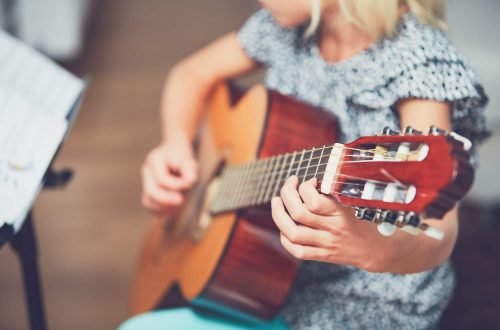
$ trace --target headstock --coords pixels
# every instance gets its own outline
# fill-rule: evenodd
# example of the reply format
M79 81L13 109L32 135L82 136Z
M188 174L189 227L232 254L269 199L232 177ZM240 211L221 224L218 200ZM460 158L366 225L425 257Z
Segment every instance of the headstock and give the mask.
M441 232L421 222L421 218L441 218L462 198L472 185L475 172L469 160L470 141L455 133L449 133L432 126L429 130L427 136L408 126L403 134L384 128L382 135L362 137L346 145L336 145L336 150L332 152L333 164L327 172L334 170L334 175L324 177L321 191L335 196L341 204L355 206L356 217L377 223L379 231L384 235L391 235L397 227L413 233L423 231L428 235L437 239L443 238Z

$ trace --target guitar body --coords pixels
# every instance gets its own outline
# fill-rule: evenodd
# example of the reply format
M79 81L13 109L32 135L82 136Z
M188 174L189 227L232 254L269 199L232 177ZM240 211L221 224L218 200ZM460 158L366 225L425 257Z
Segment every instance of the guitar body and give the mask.
M222 166L246 163L259 158L313 147L334 142L336 138L336 123L332 116L289 98L267 90L261 86L254 87L243 95L226 85L220 85L214 92L210 100L208 112L200 132L198 156L200 164L200 177L198 185L188 193L186 205L172 223L167 225L159 219L152 222L141 252L133 286L130 304L132 314L176 306L191 305L259 319L271 319L282 307L297 272L299 261L286 252L280 244L279 232L271 218L270 207L256 207L212 216L207 209L217 188L217 176Z

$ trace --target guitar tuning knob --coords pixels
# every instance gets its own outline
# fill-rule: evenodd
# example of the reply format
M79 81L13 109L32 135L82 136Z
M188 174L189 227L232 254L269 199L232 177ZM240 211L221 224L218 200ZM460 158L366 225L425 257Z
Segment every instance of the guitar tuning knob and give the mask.
M355 216L359 219L371 221L374 221L376 217L377 214L375 210L367 208L355 207Z
M446 131L441 129L436 127L437 126L432 125L429 129L429 135L446 135L449 133Z
M386 211L379 212L379 216L381 223L378 224L377 229L380 234L384 236L392 236L396 230L396 223L399 217L398 213L393 211L385 210Z
M363 219L364 210L366 209L359 207L354 207L355 213L356 218L361 219Z
M392 130L390 127L386 126L386 128L385 126L382 132L382 135L397 135L401 134L397 131Z
M450 132L449 135L459 142L462 142L465 152L470 150L472 146L472 142L468 139L465 137L454 132Z
M442 240L444 236L444 232L437 228L429 226L429 225L420 221L419 215L413 212L408 212L405 216L405 221L406 225L401 229L414 235L423 232L427 236L437 240Z
M388 222L383 222L379 224L378 223L377 229L380 234L384 236L391 236L395 233L396 229L396 227L395 225Z
M417 130L410 126L407 126L405 129L404 134L407 135L421 135L422 133L422 132Z
M428 228L422 229L425 235L436 240L441 241L444 237L444 232L441 230L437 228L429 226L426 227Z

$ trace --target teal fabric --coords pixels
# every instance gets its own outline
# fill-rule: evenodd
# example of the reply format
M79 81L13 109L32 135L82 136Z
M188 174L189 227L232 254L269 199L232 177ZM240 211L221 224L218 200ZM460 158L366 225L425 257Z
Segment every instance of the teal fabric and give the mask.
M189 308L175 308L172 309L150 312L138 315L128 320L118 327L118 330L159 330L172 329L195 330L287 330L289 329L279 317L271 321L257 324L253 323L247 323L222 317L218 314L214 314L195 311Z

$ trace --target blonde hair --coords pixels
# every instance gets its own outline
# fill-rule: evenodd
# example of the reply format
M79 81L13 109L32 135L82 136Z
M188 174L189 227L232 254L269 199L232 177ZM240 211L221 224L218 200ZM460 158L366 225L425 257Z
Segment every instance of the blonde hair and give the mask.
M447 26L444 19L445 14L446 0L338 0L341 11L344 17L350 22L358 26L369 33L376 39L386 36L391 37L396 33L397 25L403 9L410 11L421 21L432 26L445 30ZM311 22L304 36L311 36L319 25L319 18L321 15L320 0L311 0L312 4L311 17Z

